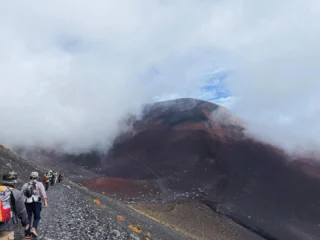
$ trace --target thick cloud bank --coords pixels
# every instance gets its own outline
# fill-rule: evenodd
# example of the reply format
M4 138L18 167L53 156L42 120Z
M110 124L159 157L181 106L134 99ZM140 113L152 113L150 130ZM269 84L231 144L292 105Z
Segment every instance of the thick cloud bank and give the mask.
M35 0L26 2L10 1L3 3L0 9L0 82L1 142L10 145L16 145L50 147L59 145L71 151L84 151L93 147L102 146L111 141L122 128L118 122L129 113L137 113L145 103L168 96L197 96L204 77L216 69L226 68L230 74L226 86L235 99L230 106L233 111L249 122L248 129L256 135L274 142L291 146L320 143L319 103L320 49L318 45L320 37L320 3L315 0L300 1L296 0L287 1L225 0L156 1L138 0L55 1L47 2Z
M241 47L237 47L233 53L235 63L234 68L234 73L229 80L228 85L230 91L236 96L231 108L247 121L249 132L265 140L281 146L290 151L318 150L320 146L320 67L320 49L318 45L320 38L320 27L317 23L320 19L320 2L309 0L304 2L298 1L267 1L265 6L256 4L256 11L245 10L252 12L245 18L252 23L243 25L243 31L239 30L233 35L233 39L239 39L246 43Z

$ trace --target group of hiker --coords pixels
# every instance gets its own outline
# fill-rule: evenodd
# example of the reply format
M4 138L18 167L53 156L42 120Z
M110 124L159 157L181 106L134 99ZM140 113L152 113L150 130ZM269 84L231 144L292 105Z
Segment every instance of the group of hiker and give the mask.
M44 176L48 176L48 179L44 177L45 187L41 181L39 181L39 172L31 172L30 177L30 181L24 184L20 190L16 189L17 181L17 172L11 171L3 175L2 181L0 185L0 240L14 240L14 230L19 218L24 229L25 233L25 239L28 240L32 237L36 239L38 235L37 230L41 218L42 200L44 207L48 207L48 203L46 191L48 190L49 184L54 185L57 181L61 182L63 180L63 176L51 170L49 170Z
M51 186L57 183L57 181L60 182L64 179L63 175L60 173L56 172L52 170L49 170L43 177L43 181L45 184L45 190L48 191L49 189L49 185L51 185Z

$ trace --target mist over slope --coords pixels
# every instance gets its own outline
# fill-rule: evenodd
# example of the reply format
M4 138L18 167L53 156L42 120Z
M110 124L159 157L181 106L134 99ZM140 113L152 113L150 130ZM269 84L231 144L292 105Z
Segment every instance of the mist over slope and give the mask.
M193 99L178 99L152 105L144 111L142 117L133 124L133 132L118 138L114 144L108 155L89 155L75 156L73 163L85 166L97 173L103 174L107 177L148 180L160 179L163 186L159 187L164 199L169 195L184 197L204 202L217 211L226 215L257 231L268 239L314 239L320 232L318 224L320 192L320 176L294 161L285 151L272 145L247 136L245 130L240 121L218 105ZM99 178L96 182L100 183L97 190L104 191L103 179ZM320 170L319 165L313 165L314 169ZM89 182L88 186L94 186L94 182ZM105 189L109 186L106 178ZM168 191L161 191L164 187Z
M227 77L212 83L214 88L208 92L210 98L218 101L227 98L231 100L230 109L246 121L248 131L261 138L291 150L318 147L320 142L318 134L319 130L319 50L318 45L320 34L319 17L320 5L317 0L298 1L274 0L263 3L254 0L182 1L157 1L137 0L131 1L95 0L95 4L72 0L67 2L60 0L48 3L37 0L26 3L5 2L0 11L0 36L2 40L0 62L0 102L2 143L11 146L25 146L59 148L71 152L85 152L92 148L105 148L106 143L110 143L125 127L118 123L129 114L138 114L143 106L158 99L166 99L173 96L184 97L201 97L201 87L213 78L217 70L224 69ZM217 92L221 87L229 96L220 96Z
M294 159L283 150L272 145L247 136L245 130L240 121L224 109L213 103L192 99L179 99L158 103L148 106L140 117L133 121L132 129L117 138L108 152L93 151L81 154L66 154L47 151L33 152L32 149L24 152L25 156L29 155L30 160L66 172L69 176L96 191L141 199L142 201L159 198L168 201L174 199L186 199L203 202L219 213L223 214L265 236L269 239L284 239L301 240L307 237L312 239L320 233L318 224L320 191L319 164L311 165L303 159Z

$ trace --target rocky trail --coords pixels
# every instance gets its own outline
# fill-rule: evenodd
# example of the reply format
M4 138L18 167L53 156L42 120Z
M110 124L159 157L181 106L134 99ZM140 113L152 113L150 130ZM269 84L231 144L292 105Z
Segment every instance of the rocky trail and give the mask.
M50 187L47 193L48 197L48 207L42 209L41 219L38 231L38 240L102 240L106 239L115 240L138 240L157 239L161 240L178 239L191 239L155 221L138 213L122 203L118 201L93 192L74 183L67 179L62 182ZM17 188L21 189L22 185L29 180L30 173L35 170L41 173L43 169L28 163L18 155L9 149L0 146L0 173L1 175L9 171L16 171L18 174L18 183ZM17 224L17 228L15 232L15 239L20 240L24 240L24 232L20 224ZM142 228L140 233L136 227L138 224ZM95 204L93 200L99 200ZM128 227L132 225L132 230ZM150 236L146 235L150 232Z
M176 232L139 214L122 204L111 199L109 199L98 194L90 192L86 189L80 187L73 182L65 181L50 187L48 193L48 207L42 209L42 217L38 231L39 235L37 239L42 240L73 240L88 239L92 240L113 239L129 240L150 239L189 239L185 236L183 236ZM130 225L135 226L140 225L142 230L141 233L136 233L128 228ZM20 230L16 232L17 239L23 239L23 231ZM118 216L124 217L121 222ZM100 202L94 203L94 200L99 200Z

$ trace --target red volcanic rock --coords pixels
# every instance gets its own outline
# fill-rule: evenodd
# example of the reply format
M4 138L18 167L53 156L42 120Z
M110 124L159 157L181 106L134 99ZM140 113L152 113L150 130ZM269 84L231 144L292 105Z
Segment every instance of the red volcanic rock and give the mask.
M134 180L119 178L99 178L86 180L81 181L81 184L93 191L105 194L122 198L135 198L143 196L150 198L153 198L160 194L160 190L156 181Z

